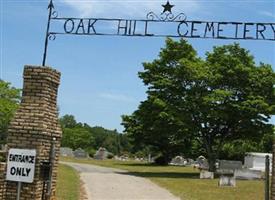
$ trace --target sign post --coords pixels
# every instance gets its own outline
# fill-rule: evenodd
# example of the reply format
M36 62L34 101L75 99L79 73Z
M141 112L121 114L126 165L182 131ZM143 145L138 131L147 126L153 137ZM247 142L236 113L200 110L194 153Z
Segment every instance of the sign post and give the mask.
M21 188L22 183L20 182L18 182L17 187L17 196L16 200L20 200L20 196Z
M270 168L270 160L268 155L266 155L265 162L265 200L269 200L270 199L269 196L269 186L270 188L269 180L270 176L269 178Z
M32 183L34 178L35 167L36 151L37 150L23 149L10 149L9 152L8 156L6 176L6 180L18 182L17 187L17 200L21 199L20 198L20 194L22 183L23 182L28 183Z

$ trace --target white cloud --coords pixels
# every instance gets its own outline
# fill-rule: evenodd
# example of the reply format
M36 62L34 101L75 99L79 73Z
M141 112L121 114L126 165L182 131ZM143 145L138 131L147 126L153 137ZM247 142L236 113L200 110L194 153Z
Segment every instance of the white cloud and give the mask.
M98 96L101 98L114 101L129 102L136 102L136 100L134 98L127 96L123 94L107 93L100 93Z
M124 0L126 1L120 0L59 0L59 2L70 7L76 11L79 17L132 17L136 19L140 18L143 19L145 18L147 13L151 11L155 12L156 14L160 13L164 10L161 5L167 2L164 0ZM196 12L200 7L200 6L197 0L189 0L184 2L182 1L174 1L170 3L176 5L173 8L174 13L188 11Z

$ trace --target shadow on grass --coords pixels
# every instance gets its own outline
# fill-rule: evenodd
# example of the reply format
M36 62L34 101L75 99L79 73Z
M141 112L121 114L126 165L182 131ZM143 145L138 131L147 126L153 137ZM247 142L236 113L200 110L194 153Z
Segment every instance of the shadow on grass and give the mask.
M138 166L143 167L167 167L165 166L161 166L156 164L150 163L117 163L116 165L126 166L135 167L137 166L140 167Z
M116 172L119 174L125 175L129 175L141 177L148 178L182 178L195 179L199 179L199 173L195 172L188 172L190 173L184 172Z

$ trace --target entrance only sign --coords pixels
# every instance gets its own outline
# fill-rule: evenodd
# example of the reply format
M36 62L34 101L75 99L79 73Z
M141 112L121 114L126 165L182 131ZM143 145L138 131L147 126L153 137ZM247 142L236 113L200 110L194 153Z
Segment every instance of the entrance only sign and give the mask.
M21 149L10 149L9 152L7 166L7 171L6 180L10 181L23 182L28 183L32 183L34 178L35 167L36 151L37 150Z

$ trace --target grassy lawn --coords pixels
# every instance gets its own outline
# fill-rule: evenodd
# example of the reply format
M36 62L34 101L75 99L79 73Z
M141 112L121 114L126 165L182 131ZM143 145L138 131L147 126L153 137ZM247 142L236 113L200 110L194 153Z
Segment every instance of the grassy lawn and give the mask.
M243 181L237 180L237 187L218 187L218 179L210 180L199 180L199 171L190 167L164 166L154 166L138 162L124 162L120 161L108 160L101 161L80 159L66 158L62 158L63 161L69 161L73 162L93 164L108 167L118 168L128 170L130 174L131 174L147 178L159 185L167 189L172 193L184 200L259 200L264 199L264 181Z
M80 189L80 181L78 173L72 168L68 166L60 164L58 168L57 187L57 199L60 200L77 200L79 199Z

